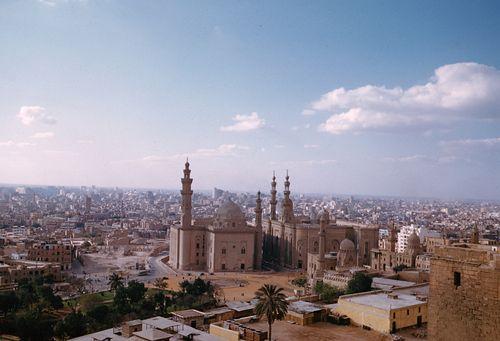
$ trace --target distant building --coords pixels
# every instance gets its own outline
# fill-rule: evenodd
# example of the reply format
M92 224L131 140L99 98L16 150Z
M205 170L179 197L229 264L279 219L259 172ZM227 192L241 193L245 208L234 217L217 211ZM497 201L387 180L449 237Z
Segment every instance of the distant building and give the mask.
M43 242L39 243L36 243L27 249L27 260L55 263L59 264L62 270L67 270L71 269L71 265L74 258L73 246L69 243L53 242Z
M431 261L429 311L429 321L428 328L430 340L498 340L500 321L500 254L496 247L468 244L456 244L458 245L437 247Z
M214 187L213 192L213 198L214 200L218 200L220 198L224 195L224 190L220 189Z

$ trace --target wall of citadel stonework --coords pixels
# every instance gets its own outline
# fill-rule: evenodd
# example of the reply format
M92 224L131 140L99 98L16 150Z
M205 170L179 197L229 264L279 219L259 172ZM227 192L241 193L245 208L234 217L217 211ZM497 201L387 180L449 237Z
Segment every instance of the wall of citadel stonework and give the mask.
M431 260L429 311L428 331L430 340L498 340L500 321L500 268L495 266L498 255L464 248L448 248L439 248L435 256Z

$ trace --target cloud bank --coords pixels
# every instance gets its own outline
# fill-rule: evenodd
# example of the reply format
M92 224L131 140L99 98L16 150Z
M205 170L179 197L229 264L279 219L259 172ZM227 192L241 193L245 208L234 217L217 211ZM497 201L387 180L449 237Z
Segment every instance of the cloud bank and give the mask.
M341 87L327 93L311 104L312 110L333 113L330 117L318 127L319 130L333 134L339 134L351 132L380 131L396 131L402 129L425 129L438 125L447 125L466 119L500 119L500 71L493 67L476 63L458 63L442 66L437 68L427 84L421 85L415 85L407 89L399 87L391 88L369 85L350 90Z

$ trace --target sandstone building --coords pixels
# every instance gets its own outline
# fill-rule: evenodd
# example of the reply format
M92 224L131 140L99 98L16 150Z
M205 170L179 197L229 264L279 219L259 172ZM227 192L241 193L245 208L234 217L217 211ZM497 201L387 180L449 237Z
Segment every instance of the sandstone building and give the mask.
M407 244L404 252L398 252L396 247L397 241L397 233L396 228L392 225L389 235L389 240L384 244L384 248L371 250L371 267L375 270L392 272L393 267L404 265L410 268L415 268L417 264L417 257L423 253L418 235L413 231L411 235L407 239Z
M378 244L378 228L364 225L339 222L324 209L317 217L296 216L293 209L293 203L290 197L290 181L287 173L281 213L279 217L276 211L277 203L276 179L273 175L271 192L270 217L265 227L263 227L263 211L259 192L255 210L256 215L255 224L248 224L240 207L229 199L223 203L212 218L197 219L192 217L191 202L192 193L189 163L186 162L182 182L181 224L171 227L170 238L170 264L173 268L181 270L194 270L214 272L221 271L260 270L264 260L281 268L302 269L307 271L310 278L322 278L324 270L347 269L353 266L370 265L370 250Z
M276 177L272 176L271 189L270 214L267 224L264 228L264 255L264 260L281 268L300 269L307 270L309 275L316 273L320 278L323 270L334 270L339 264L344 267L370 265L370 250L378 245L378 228L364 225L338 221L325 210L321 212L316 216L295 216L293 208L293 202L290 197L290 181L287 173L284 184L284 196L281 207L281 214L277 215L277 200Z
M500 254L496 247L468 244L454 244L456 245L437 247L431 261L428 333L431 340L498 340L500 321Z
M255 226L248 224L244 214L239 206L230 200L223 203L216 212L214 217L209 219L197 219L192 217L192 192L191 185L193 180L190 176L189 162L185 163L184 176L181 180L182 184L182 201L181 206L182 212L180 225L172 226L170 234L170 256L169 263L173 268L181 270L193 270L214 272L225 271L236 271L260 269L262 262L262 212L260 194L259 192L255 209L256 215Z

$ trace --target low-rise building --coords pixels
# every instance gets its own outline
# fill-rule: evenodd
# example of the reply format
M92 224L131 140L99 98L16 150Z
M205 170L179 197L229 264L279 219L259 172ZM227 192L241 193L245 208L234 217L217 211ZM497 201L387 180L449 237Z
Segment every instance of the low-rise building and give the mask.
M128 321L119 326L71 339L73 341L138 341L164 341L168 340L173 341L187 340L198 341L220 341L225 339L210 334L181 323L169 318L158 316L147 319Z
M424 284L386 291L381 290L342 296L338 299L338 303L333 309L335 313L348 316L353 324L378 331L382 333L390 333L402 328L420 325L427 322L428 317L427 308L427 302L428 284Z

